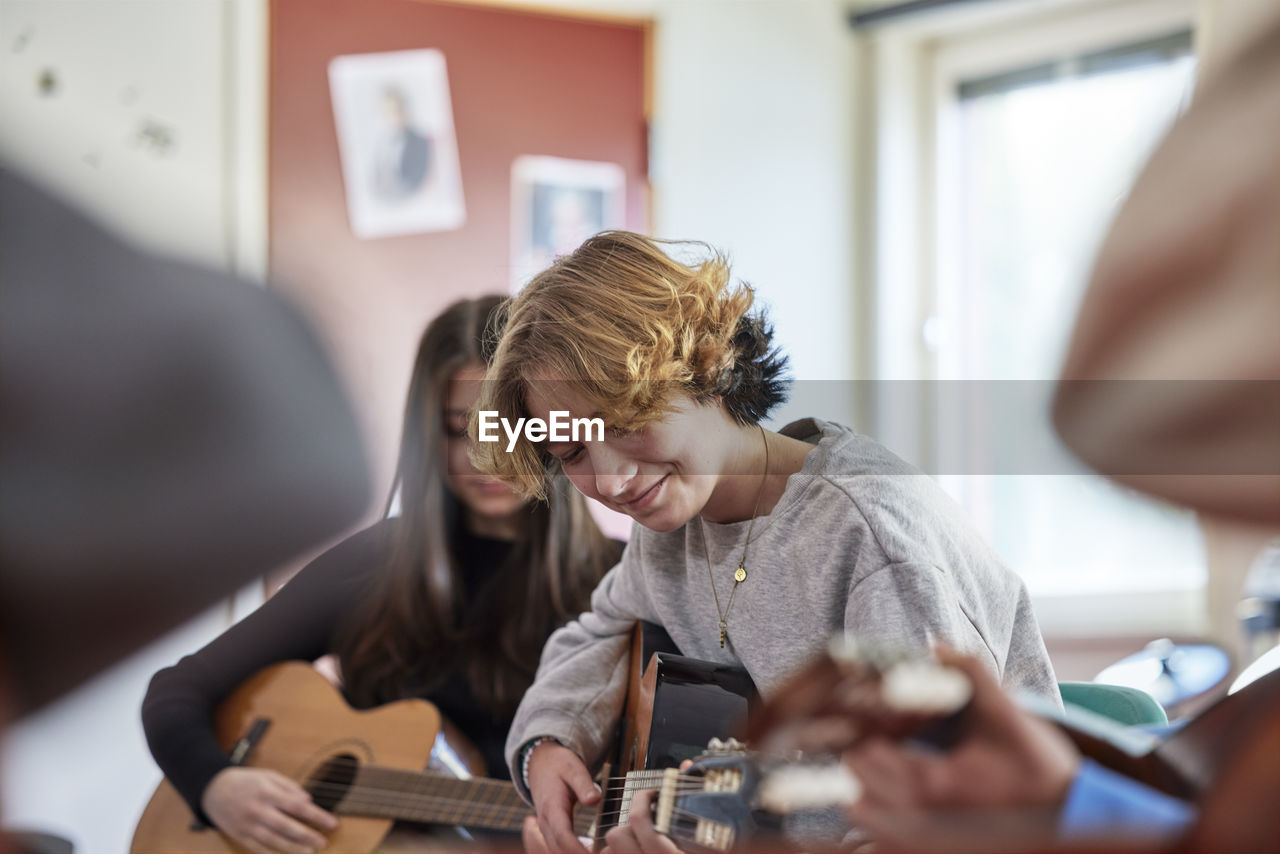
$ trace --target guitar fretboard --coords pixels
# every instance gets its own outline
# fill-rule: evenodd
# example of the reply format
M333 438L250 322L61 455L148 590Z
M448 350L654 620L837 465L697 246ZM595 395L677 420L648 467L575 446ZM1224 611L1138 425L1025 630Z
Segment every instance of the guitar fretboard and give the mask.
M619 813L617 825L624 825L628 824L631 803L636 792L644 790L654 790L661 787L665 771L661 769L635 771L627 773L622 783L622 789L619 801Z
M509 782L489 779L462 780L405 770L362 765L353 784L337 807L338 813L433 823L468 825L503 830L518 830L524 818L532 812Z
M340 814L488 828L498 830L519 831L525 818L533 813L510 782L485 778L459 779L414 771L374 766L361 766L355 780L335 809ZM575 831L580 835L589 835L595 817L588 812L575 817Z

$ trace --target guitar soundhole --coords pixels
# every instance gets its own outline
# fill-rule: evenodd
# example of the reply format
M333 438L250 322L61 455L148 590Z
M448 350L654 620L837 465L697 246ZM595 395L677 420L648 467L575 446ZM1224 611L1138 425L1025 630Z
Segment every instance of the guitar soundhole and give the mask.
M351 754L338 754L330 759L311 776L306 787L316 804L323 809L333 812L348 792L355 778L359 765L357 758Z

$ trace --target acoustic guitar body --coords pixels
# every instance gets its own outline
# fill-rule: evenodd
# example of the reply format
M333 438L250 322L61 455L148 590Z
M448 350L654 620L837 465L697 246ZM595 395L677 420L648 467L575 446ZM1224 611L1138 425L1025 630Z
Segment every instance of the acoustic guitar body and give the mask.
M241 685L219 708L215 723L220 744L229 751L256 726L265 727L243 765L276 770L302 784L321 807L340 813L339 826L329 834L328 851L355 854L371 853L391 828L392 819L346 814L340 803L364 765L418 771L426 767L441 722L435 706L423 700L403 700L367 711L352 710L325 678L304 662L288 662L268 667ZM131 846L131 854L227 854L246 851L211 827L197 825L189 807L167 780L154 793L137 825Z

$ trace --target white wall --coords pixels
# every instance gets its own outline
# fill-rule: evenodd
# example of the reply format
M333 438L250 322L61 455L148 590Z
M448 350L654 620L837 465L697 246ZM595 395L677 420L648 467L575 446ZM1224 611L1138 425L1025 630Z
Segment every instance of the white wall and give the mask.
M666 3L657 10L655 96L651 149L655 231L659 236L704 240L731 254L736 274L756 287L759 298L770 306L780 345L790 354L799 399L787 411L800 416L818 404L809 381L857 378L859 372L853 280L854 43L842 2L784 0L697 1ZM843 405L825 405L822 414L847 420Z
M226 183L224 125L223 39L227 4L214 0L0 0L0 26L5 46L0 55L0 148L5 160L101 215L124 233L143 242L217 264L226 261ZM51 90L42 95L41 77L54 81Z
M853 292L855 253L854 194L857 43L847 22L848 4L840 0L505 0L509 4L651 17L654 22L654 107L651 142L654 229L657 236L702 240L730 253L739 277L751 283L772 311L780 344L789 352L797 381L864 378L863 344L855 339L859 305ZM810 394L802 385L797 391L806 397L788 412L806 413ZM841 404L823 411L839 415L846 407Z
M244 67L261 69L261 60L232 69L225 60L232 43L227 33L240 33L240 44L262 39L252 4L219 0L0 0L0 158L87 208L122 233L147 245L217 265L234 265L253 274L262 254L238 229L253 222L263 188L238 184L242 176L254 182L255 148L251 141L243 155L239 111L253 108L252 85L237 73ZM9 728L0 747L0 818L4 827L40 830L68 837L80 854L117 854L127 849L137 817L160 776L143 742L138 710L150 674L211 638L228 625L233 608L223 604L104 674L66 698ZM235 610L242 612L261 598L250 592ZM251 93L232 104L227 95L248 86ZM54 81L52 90L42 95L41 77Z
M61 700L10 728L0 746L4 829L49 832L69 839L79 854L120 854L128 849L134 827L149 796L161 777L146 749L138 710L149 678L159 668L173 663L179 656L202 645L228 625L228 607L221 605L92 680Z

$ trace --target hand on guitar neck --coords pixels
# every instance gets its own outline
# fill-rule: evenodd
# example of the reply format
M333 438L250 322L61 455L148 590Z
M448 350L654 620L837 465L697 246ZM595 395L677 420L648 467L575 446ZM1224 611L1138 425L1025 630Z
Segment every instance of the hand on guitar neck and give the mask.
M237 843L256 854L312 854L325 846L328 840L317 830L332 831L338 824L336 817L317 806L304 788L289 777L270 769L232 766L218 773L206 787L202 800L203 810L217 828Z
M923 847L953 836L958 822L983 815L986 839L1029 835L1051 841L1057 829L1056 819L1081 760L1073 745L1057 728L1017 707L987 670L976 659L945 651L938 654L941 661L966 673L973 685L973 697L968 712L964 736L954 748L944 752L918 752L882 737L874 737L844 752L843 760L855 775L867 782L862 798L849 809L850 819L882 840L893 840L901 846ZM1013 811L1019 818L1018 825L1001 834L993 832L990 815Z
M972 693L950 738L954 745L943 751L919 749L902 740L929 729L928 717L910 709L897 716L884 702L869 703L857 686L866 682L866 675L833 658L823 658L797 675L765 707L747 735L772 751L803 750L838 754L862 784L862 795L847 809L851 820L886 845L917 849L954 842L958 822L982 815L987 839L991 839L990 813L1014 809L1029 821L1009 830L1011 834L1054 832L1053 820L1073 780L1080 758L1070 741L1052 725L1018 708L978 659L939 648L936 663L966 678Z

